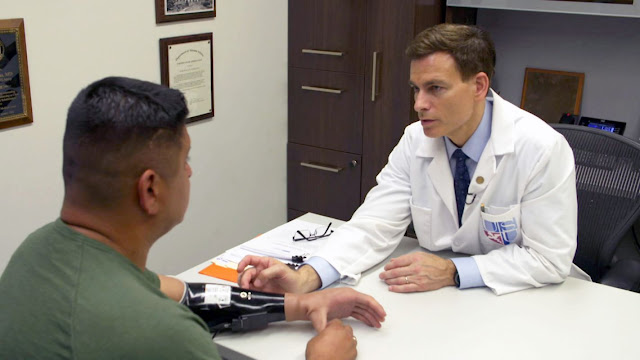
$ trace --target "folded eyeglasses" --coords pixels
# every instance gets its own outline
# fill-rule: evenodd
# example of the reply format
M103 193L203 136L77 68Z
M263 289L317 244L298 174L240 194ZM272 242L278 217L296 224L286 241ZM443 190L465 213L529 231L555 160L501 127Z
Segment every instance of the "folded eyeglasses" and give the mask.
M335 231L330 228L332 224L331 221L326 228L322 227L317 228L313 230L297 230L293 237L293 241L299 241L303 240L312 241L329 236Z

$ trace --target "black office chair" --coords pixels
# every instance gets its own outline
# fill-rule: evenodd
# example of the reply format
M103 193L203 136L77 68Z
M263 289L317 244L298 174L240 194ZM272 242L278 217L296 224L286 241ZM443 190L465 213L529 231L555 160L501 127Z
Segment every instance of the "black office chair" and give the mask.
M623 237L629 232L640 213L640 144L616 134L583 126L560 124L552 124L553 128L564 135L573 150L575 158L578 207L578 245L574 263L589 274L594 281L640 293L640 261L633 258L627 258L616 261L613 256Z

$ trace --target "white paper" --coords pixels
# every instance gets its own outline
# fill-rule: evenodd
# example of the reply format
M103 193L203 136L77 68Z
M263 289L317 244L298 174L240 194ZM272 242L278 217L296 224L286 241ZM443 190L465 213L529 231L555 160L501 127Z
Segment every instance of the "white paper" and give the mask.
M213 259L217 264L223 266L222 264L237 265L244 256L249 255L269 256L285 262L291 262L293 256L302 256L306 259L313 255L317 251L325 244L328 237L321 238L313 241L302 240L300 241L292 241L298 230L313 230L317 228L326 228L327 224L318 224L296 219L291 221L278 227L247 242L228 250L223 254Z

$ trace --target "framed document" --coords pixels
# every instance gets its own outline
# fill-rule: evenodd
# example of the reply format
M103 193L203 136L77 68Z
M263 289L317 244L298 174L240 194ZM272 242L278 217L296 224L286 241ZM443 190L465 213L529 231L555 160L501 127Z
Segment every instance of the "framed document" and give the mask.
M29 81L24 23L23 19L9 19L5 20L0 20L0 129L21 125L33 122Z
M181 91L184 95L188 105L189 113L187 123L213 117L214 113L213 86L213 65L212 32L193 35L160 39L161 80L162 84Z
M156 23L160 23L195 19L206 18L211 18L215 17L215 0L155 0L156 16Z
M557 123L561 120L562 115L568 113L576 115L580 113L580 108L584 82L584 73L567 72L532 68L526 68L525 73L521 103L520 107L539 117L547 123Z

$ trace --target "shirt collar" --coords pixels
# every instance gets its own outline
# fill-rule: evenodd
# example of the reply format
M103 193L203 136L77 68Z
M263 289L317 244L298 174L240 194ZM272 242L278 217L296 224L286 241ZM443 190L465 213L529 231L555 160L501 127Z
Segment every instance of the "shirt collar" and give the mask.
M468 157L477 163L478 162L483 151L490 138L491 134L493 99L492 97L487 97L485 101L485 110L481 122L476 130L469 139L463 146L461 149ZM446 136L444 138L448 157L450 160L454 151L459 148Z

